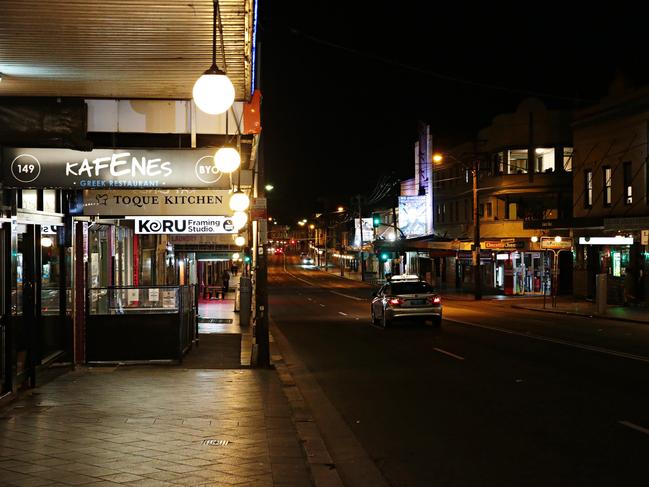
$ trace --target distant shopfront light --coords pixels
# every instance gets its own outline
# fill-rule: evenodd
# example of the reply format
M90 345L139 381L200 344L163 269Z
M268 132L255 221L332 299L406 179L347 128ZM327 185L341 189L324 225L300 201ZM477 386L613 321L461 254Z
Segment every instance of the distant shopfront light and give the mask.
M241 236L237 236L235 240L235 244L240 247L244 246L246 241L245 237Z

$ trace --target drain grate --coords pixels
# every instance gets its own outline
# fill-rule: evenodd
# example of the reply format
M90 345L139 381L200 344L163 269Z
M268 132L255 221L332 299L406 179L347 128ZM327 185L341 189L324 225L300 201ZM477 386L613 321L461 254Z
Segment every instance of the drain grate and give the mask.
M220 323L229 324L233 323L233 319L217 318L199 318L198 321L199 324L204 323Z
M227 440L207 439L202 441L202 444L208 446L227 446L230 442Z

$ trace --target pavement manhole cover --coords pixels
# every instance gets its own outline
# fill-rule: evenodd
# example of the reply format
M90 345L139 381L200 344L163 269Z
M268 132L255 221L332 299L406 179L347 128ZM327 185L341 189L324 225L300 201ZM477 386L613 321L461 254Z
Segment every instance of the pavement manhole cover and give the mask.
M211 446L227 446L230 442L227 440L207 439L202 441L203 446L204 445Z

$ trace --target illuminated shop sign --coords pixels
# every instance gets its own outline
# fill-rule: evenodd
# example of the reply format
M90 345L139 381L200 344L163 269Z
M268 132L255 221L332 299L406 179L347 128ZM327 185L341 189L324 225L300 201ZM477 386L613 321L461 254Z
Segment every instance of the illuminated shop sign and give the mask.
M407 237L413 237L427 234L427 223L426 196L399 196L399 226L403 233Z
M579 237L579 244L584 245L632 245L634 241L633 237L617 236L613 237Z
M142 215L152 216L169 215L222 215L230 212L228 205L229 199L229 190L145 190L84 190L83 195L83 215L115 215L119 216Z
M2 152L2 181L6 187L55 188L74 189L183 188L199 188L224 189L229 187L231 181L214 167L214 149L176 149L154 150L124 149L98 149L87 152L64 149L5 148ZM250 185L250 171L242 171L242 185Z
M135 234L235 234L237 231L230 216L204 216L182 217L133 217L128 219L135 221Z

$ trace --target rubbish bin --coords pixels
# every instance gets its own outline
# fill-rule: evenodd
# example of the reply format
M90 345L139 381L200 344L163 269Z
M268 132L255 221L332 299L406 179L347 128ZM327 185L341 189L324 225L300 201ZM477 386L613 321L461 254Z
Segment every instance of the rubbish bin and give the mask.
M596 274L596 309L598 314L606 314L607 308L607 274Z
M239 287L240 325L243 326L250 326L252 298L252 283L250 277L244 276L240 277Z

